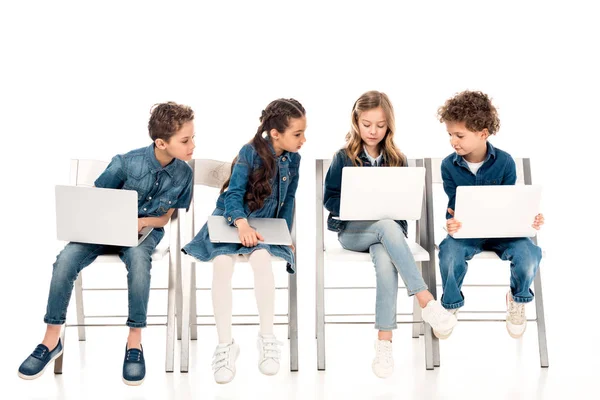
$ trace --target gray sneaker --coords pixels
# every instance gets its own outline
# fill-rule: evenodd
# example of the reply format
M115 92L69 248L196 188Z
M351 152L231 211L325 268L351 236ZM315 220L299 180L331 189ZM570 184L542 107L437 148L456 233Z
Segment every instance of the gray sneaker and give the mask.
M525 314L525 303L519 303L515 302L513 298L510 289L506 297L507 308L506 321L506 327L508 332L510 336L516 339L520 338L524 333L526 329L527 320Z

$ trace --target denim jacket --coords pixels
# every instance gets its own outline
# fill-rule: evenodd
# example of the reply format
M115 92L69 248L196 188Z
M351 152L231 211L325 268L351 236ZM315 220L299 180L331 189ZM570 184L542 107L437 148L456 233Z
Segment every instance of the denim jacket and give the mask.
M342 171L343 167L348 166L354 166L351 159L347 155L345 149L340 149L334 156L325 179L324 190L324 206L330 213L327 220L328 230L335 232L340 232L345 229L347 222L332 217L339 217ZM371 163L363 149L359 154L359 158L365 167L372 167ZM407 235L407 222L403 220L398 220L397 222L401 227L405 235ZM383 167L387 166L387 162L384 157L382 164Z
M154 150L154 143L147 147L134 150L124 154L115 156L105 170L95 181L95 187L131 190L137 191L138 197L138 218L145 217L158 217L164 215L170 208L189 208L192 194L192 170L186 162L175 158L168 165L163 168L155 157Z
M217 208L224 209L224 215L230 225L234 225L234 221L239 218L257 217L270 218L284 218L291 231L295 195L299 180L299 168L301 157L298 153L285 152L276 159L277 174L271 180L272 193L265 201L262 208L251 212L244 198L247 190L250 173L262 165L262 161L257 152L251 144L246 144L241 149L232 171L228 189L220 195L217 201ZM271 148L274 155L276 152Z
M441 167L441 171L444 189L449 199L448 208L454 210L455 206L456 186L487 185L514 185L516 182L516 165L512 157L504 151L493 147L491 143L487 142L487 151L486 158L476 174L473 174L464 158L455 153L448 156L442 161ZM446 218L448 219L453 218L447 211Z

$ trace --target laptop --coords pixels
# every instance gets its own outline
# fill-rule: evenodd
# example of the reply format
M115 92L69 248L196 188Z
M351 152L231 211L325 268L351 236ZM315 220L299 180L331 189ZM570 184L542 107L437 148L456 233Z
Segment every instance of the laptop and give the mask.
M154 228L148 226L138 233L138 193L132 190L110 189L91 187L57 185L55 190L56 198L56 211L57 239L63 241L134 247L143 242Z
M416 220L421 219L425 178L425 168L421 167L343 167L342 172L342 180L340 204L340 214L339 219L347 221L358 220L379 220L383 219L404 220Z
M292 239L285 219L281 218L248 218L249 225L262 235L264 239L261 243L276 245L292 245ZM210 215L207 220L210 241L214 243L241 243L239 237L237 228L228 224L224 216L216 216Z
M540 212L541 190L541 185L490 185L486 186L457 186L455 208L455 218L463 224L460 229L451 236L455 238L499 238L532 237L536 235L536 231L532 226L536 215Z

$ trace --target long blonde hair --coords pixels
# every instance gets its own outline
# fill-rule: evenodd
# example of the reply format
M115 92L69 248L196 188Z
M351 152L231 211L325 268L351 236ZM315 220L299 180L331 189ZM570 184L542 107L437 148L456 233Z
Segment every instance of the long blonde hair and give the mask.
M393 107L387 95L384 93L376 91L368 91L360 96L353 106L351 117L351 128L346 137L346 144L345 149L346 153L355 166L362 166L362 162L358 156L363 148L363 143L358 124L358 119L361 113L378 107L382 108L386 117L387 131L384 137L380 143L383 156L388 166L403 166L407 165L406 157L394 143L395 124L395 120Z

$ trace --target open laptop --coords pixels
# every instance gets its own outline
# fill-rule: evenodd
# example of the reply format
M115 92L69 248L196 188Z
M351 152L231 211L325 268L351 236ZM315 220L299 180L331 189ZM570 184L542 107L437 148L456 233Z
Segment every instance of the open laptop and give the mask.
M153 229L149 226L138 233L138 195L136 191L90 187L57 185L55 190L56 196L56 212L57 238L64 241L133 247L143 242Z
M285 219L281 218L248 218L249 225L262 235L264 239L261 243L276 245L292 245L292 239ZM210 241L214 243L241 243L239 237L237 228L228 224L224 216L209 216L207 221Z
M425 168L421 167L343 167L342 172L342 180L340 204L340 214L339 219L348 221L355 220L379 220L383 219L404 220L417 220L421 218L425 177Z
M455 238L498 238L531 237L536 236L536 231L532 226L536 215L540 212L541 186L537 185L491 185L487 186L457 186L455 206L455 219L461 222L462 226L457 232L451 235Z

